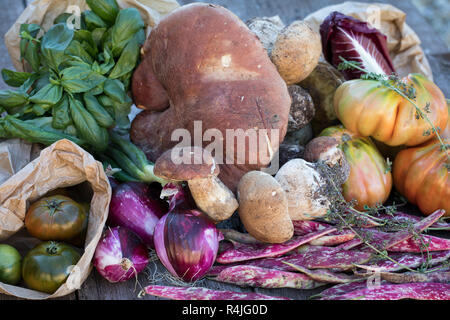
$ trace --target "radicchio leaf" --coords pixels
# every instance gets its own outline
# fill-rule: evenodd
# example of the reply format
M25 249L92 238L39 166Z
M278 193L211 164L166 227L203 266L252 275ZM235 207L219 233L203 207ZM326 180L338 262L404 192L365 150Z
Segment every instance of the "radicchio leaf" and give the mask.
M353 61L361 63L360 67L369 72L389 75L396 71L395 70L387 48L387 37L378 30L370 27L367 23L346 15L336 12L332 12L324 21L320 27L320 31L322 42L323 53L326 60L336 67L342 62L339 57L341 56L348 61ZM360 78L363 72L358 70L343 70L342 73L347 80L356 79Z

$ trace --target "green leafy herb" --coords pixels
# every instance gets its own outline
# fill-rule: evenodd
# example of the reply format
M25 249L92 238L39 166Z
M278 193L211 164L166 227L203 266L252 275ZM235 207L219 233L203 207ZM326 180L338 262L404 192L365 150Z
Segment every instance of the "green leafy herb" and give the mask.
M23 85L31 76L33 74L25 72L20 72L4 69L2 69L1 74L4 81L4 82L10 86L15 87L19 87Z
M114 57L119 57L124 49L125 47L135 34L145 27L145 25L138 10L134 8L130 8L119 11L116 22L112 28L111 35L111 46L112 53Z

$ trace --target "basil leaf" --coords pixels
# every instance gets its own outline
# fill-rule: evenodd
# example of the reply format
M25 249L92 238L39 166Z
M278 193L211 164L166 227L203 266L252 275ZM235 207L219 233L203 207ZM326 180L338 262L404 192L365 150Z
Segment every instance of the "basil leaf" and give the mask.
M24 92L30 92L37 82L38 80L41 75L38 73L34 73L19 87L19 91Z
M33 38L35 38L38 34L41 29L40 25L36 24L21 24L20 28L19 30L21 34L24 32L28 34ZM24 40L26 41L28 40L23 38L20 40ZM23 54L25 52L21 50L21 54ZM20 47L22 48L20 49L26 49L24 48Z
M85 50L79 41L75 40L73 40L68 47L65 52L68 55L75 58L76 57L89 64L93 64L93 59L91 55Z
M123 50L130 40L137 32L145 27L145 25L139 12L136 8L128 8L120 11L117 17L116 22L112 28L111 40L112 48L112 52L114 57L119 57Z
M67 134L74 136L78 136L78 132L74 125L72 124L69 125L65 128L64 133Z
M91 114L95 119L99 125L105 128L109 128L115 125L114 120L111 116L103 107L98 101L96 97L90 93L86 93L85 95L84 93L84 100L86 108Z
M40 44L33 41L31 41L26 44L26 50L23 56L22 56L24 61L25 60L30 66L33 72L38 72L40 68L41 62L41 61L39 53Z
M83 67L69 67L71 68L64 69L61 74L62 78L61 83L66 90L71 93L82 93L91 90L96 87L102 83L107 79L102 75L87 68Z
M53 22L54 25L62 23L66 24L69 18L71 18L72 14L71 13L67 13L65 12L56 17Z
M9 112L9 110L13 107L20 107L25 105L28 104L28 94L24 92L20 91L4 90L0 92L0 106L2 107Z
M19 87L23 85L31 76L32 75L31 73L23 72L18 72L6 69L2 69L1 74L4 81L4 82L10 86L15 87Z
M29 102L30 101L36 104L40 104L53 105L59 102L62 96L62 94L63 88L59 85L52 84L50 83L41 89L35 94L29 98Z
M134 70L138 62L140 54L140 47L139 38L135 35L132 40L128 43L122 52L119 59L114 67L109 76L112 79L116 79Z
M86 0L87 3L94 13L97 15L109 25L113 25L116 20L116 18L119 13L119 7L116 1L117 0Z
M100 84L94 88L89 91L89 93L95 96L102 94L104 89L104 83L102 83Z
M65 59L65 51L73 39L74 35L74 31L68 28L67 25L61 23L53 26L43 37L41 43L41 49L42 55L46 61L49 67L53 69L54 71L58 71L59 66Z
M92 37L97 47L99 47L101 46L103 37L107 29L105 28L96 28L98 29L94 29L91 34L92 34Z
M68 125L72 123L72 120L70 115L69 104L69 100L66 94L60 101L59 103L52 108L52 127L56 129L65 129Z
M46 127L42 128L35 125L33 121L29 122L27 121L22 121L8 115L5 119L4 127L11 135L13 137L21 138L29 142L34 143L41 143L45 145L50 145L55 142L62 139L68 139L76 143L81 146L85 146L85 142L75 137L49 129Z
M20 33L21 37L20 44L20 51L22 62L22 64L24 59L30 66L35 73L39 70L40 64L39 50L40 46L34 38L36 37L41 29L40 25L34 24L22 24L20 27Z
M115 65L115 61L111 53L108 48L105 48L104 52L100 55L100 58L103 63L99 66L101 75L102 74L105 74L109 72Z
M107 28L108 26L99 16L92 11L88 10L84 12L83 13L83 14L87 29L91 31L97 28Z
M129 98L121 81L116 79L107 79L104 84L104 93L110 98L122 104L128 102L129 102L130 98Z
M107 111L112 117L115 117L114 106L115 102L107 96L103 94L104 95L99 95L97 98L100 103Z
M105 150L108 146L109 140L108 131L104 128L100 127L93 116L86 110L81 102L75 99L71 98L69 100L70 110L72 118L74 125L78 132L81 138L86 141L98 151L100 152Z
M98 52L97 46L94 40L91 32L87 30L76 30L74 36L74 40L76 40L80 42L82 46L92 57L97 57L95 56L99 53Z
M42 104L34 104L31 108L31 112L37 116L43 116L46 112L52 108L52 105Z
M50 72L44 72L40 73L35 73L35 75L39 75L38 76L34 84L33 83L33 88L35 91L36 92L40 90L44 87L50 84L50 79L51 75Z

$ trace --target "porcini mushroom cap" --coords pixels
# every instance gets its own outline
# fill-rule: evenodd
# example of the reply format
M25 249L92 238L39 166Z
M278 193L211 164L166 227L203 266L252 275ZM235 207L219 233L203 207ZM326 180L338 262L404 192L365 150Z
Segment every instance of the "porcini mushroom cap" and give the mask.
M308 143L305 148L304 158L306 161L314 163L321 159L323 157L327 155L327 153L331 153L330 150L338 148L339 144L335 138L326 136L320 136L315 138Z
M159 177L169 180L178 181L186 181L198 179L202 179L219 175L220 169L216 163L210 152L200 147L194 146L190 146L186 147L175 147L163 153L157 160L154 167L154 174Z

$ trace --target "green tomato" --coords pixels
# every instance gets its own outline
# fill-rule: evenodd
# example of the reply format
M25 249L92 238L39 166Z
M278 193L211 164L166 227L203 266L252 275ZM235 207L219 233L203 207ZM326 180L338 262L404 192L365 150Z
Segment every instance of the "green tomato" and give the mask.
M0 244L0 282L12 285L16 285L20 281L21 277L21 256L17 250L13 247L9 245L4 244Z
M71 270L71 266L76 265L80 258L80 254L71 246L67 244L59 242L50 241L48 242L43 242L28 252L23 261L22 272L22 276L27 287L31 289L51 294L55 292L67 279Z

